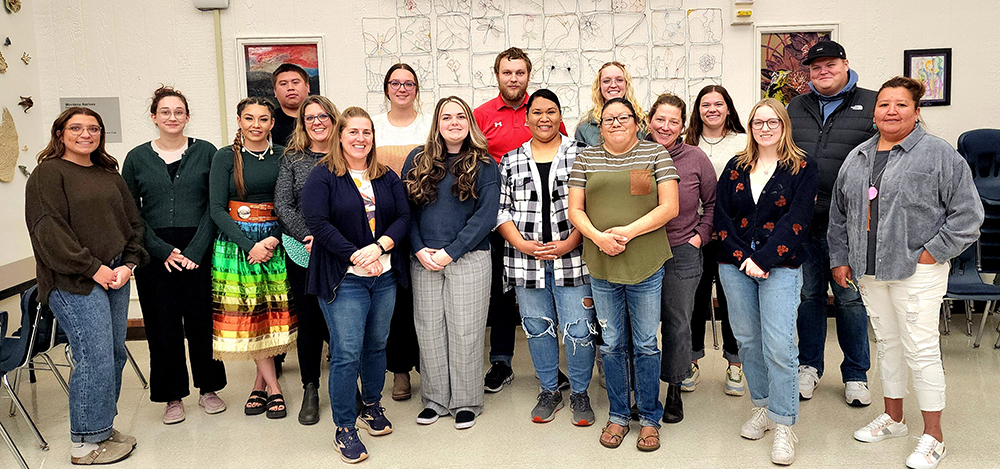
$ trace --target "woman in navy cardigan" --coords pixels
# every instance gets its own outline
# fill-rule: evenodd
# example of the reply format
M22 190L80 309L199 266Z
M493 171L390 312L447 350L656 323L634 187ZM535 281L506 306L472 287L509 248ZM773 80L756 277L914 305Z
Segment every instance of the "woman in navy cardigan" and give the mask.
M796 330L797 311L802 283L800 247L808 232L808 224L812 218L817 190L818 167L792 142L789 116L779 101L768 98L757 103L749 115L748 126L753 131L746 148L729 161L717 185L714 225L721 243L719 258L719 274L729 302L730 320L737 341L754 408L751 418L742 426L741 436L754 440L761 439L767 430L776 430L771 455L773 463L787 465L793 463L795 436L791 429L798 417L798 398Z
M359 417L370 435L385 435L393 431L380 403L386 367L385 348L395 300L396 284L408 285L401 253L393 250L409 232L410 214L406 193L397 175L376 159L373 124L367 112L357 106L345 109L338 122L331 151L318 162L302 190L302 212L307 226L314 237L308 271L307 292L317 296L330 333L331 364L328 387L336 430L336 444L344 462L354 463L367 458L367 450L358 437L355 424L359 416L355 408L355 381L360 372L364 408Z

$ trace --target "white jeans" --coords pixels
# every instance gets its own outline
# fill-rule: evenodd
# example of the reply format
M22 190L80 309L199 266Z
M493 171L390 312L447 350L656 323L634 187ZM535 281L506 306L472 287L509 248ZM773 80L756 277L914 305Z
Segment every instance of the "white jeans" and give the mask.
M908 278L896 281L877 281L874 276L863 276L859 281L859 289L872 324L877 342L877 353L885 398L902 399L907 393L907 380L906 365L912 370L914 386L919 407L923 411L941 411L945 406L945 382L939 342L938 316L943 297L946 293L949 270L949 264L918 264L915 273Z

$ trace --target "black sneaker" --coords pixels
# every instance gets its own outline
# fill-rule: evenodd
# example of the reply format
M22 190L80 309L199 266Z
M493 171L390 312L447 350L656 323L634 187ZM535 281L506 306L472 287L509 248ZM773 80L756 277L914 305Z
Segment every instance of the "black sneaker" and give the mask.
M676 384L668 384L668 387L665 400L662 421L666 423L678 423L682 421L684 417L681 387Z
M475 423L476 415L471 411L467 410L463 410L458 412L455 417L455 424L456 429L464 429L471 428Z
M490 368L485 376L484 383L485 392L494 393L500 392L506 384L510 384L514 377L513 371L510 366L503 362L499 361L492 363Z
M435 410L430 408L424 408L418 415L416 419L416 423L423 425L429 425L434 423L438 420L439 416Z
M560 370L558 372L558 385L557 389L561 391L568 390L572 387L567 376Z
M342 429L337 428L335 439L337 449L340 453L343 461L352 464L362 461L368 457L367 451L365 446L358 437L356 428Z
M390 421L384 415L385 408L380 405L380 402L370 406L366 406L363 412L358 416L358 420L367 428L367 432L373 436L379 436L392 433L392 426Z

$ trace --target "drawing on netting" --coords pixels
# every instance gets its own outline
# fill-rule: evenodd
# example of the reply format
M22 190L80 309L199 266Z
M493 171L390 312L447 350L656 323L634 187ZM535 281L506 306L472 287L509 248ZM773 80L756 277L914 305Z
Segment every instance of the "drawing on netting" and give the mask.
M685 100L689 98L685 79L653 79L650 84L651 93L659 97L659 94L666 93L668 92Z
M563 15L547 16L545 20L544 41L546 49L563 50L568 50L579 49L580 45L580 33L577 16L573 15Z
M579 8L581 12L589 13L590 12L610 12L612 8L612 0L579 0Z
M702 88L709 85L722 85L721 78L702 78L704 79L688 80L687 84L689 97L696 97Z
M533 71L537 69L538 65L543 62L543 52L540 50L525 50L525 52L533 66ZM529 86L541 86L543 82L544 74L542 73L531 73L529 80Z
M438 90L438 98L445 98L451 96L456 96L464 100L468 103L473 102L474 90L468 86L441 86Z
M437 48L440 50L447 50L468 49L470 46L470 27L469 18L464 15L446 15L437 17Z
M604 64L615 60L614 52L609 50L607 51L586 51L582 52L582 65L581 63L583 85L589 84L597 75L600 69Z
M683 8L683 0L650 0L647 2L651 10L679 9Z
M432 4L431 0L397 0L397 15L402 17L426 15L430 14L432 9Z
M693 9L688 11L688 37L691 43L696 44L710 44L721 43L723 31L722 9Z
M563 119L577 119L580 115L579 103L580 101L579 87L575 86L561 85L551 90L556 94L559 99L560 108Z
M611 5L611 9L613 13L639 13L645 11L646 4L646 0L612 0Z
M655 100L655 95L651 95L650 82L647 78L639 78L633 77L632 84L636 101L635 105L640 106L647 105Z
M649 34L646 15L641 13L637 14L624 13L613 15L614 46L644 45L649 43Z
M607 40L611 35L613 20L613 15L609 13L596 13L582 16L581 15L579 22L581 49L585 51L592 50L607 50L614 46Z
M381 90L379 91L370 91L366 92L366 110L372 115L382 114L388 111L388 104L384 94Z
M472 102L469 103L473 108L481 106L490 100L498 96L498 92L496 88L474 88L472 91Z
M651 13L650 24L653 45L665 45L684 44L687 37L687 13L683 10L656 10Z
M577 84L580 82L580 58L579 51L545 51L543 55L543 61L540 68L544 75L544 81L546 85L552 85L556 84L560 85Z
M397 35L396 18L362 18L362 34L364 42L365 52L366 56L388 56L397 55L399 51L399 40Z
M472 54L472 85L476 88L490 88L495 90L497 84L493 68L495 61L495 54Z
M438 82L440 86L451 85L461 85L468 86L471 82L470 68L471 54L469 50L454 50L450 51L441 51L437 58Z
M428 53L432 52L431 30L431 21L429 17L421 16L416 17L407 17L399 19L400 42L400 52L404 54L411 53Z
M722 77L722 72L723 44L713 44L711 45L692 45L690 49L688 76L691 79L696 79L710 77Z
M481 18L474 20L476 22L474 35L475 49L479 51L499 52L506 49L506 31L504 25L504 18L500 17L492 17L490 18Z
M541 16L544 11L542 0L508 0L507 11L512 14L535 15Z
M366 86L368 91L383 93L383 83L385 72L393 65L399 61L396 57L386 56L374 56L365 59L366 73Z
M546 15L564 14L569 13L575 13L577 9L577 5L576 0L543 0L543 10Z
M650 71L647 50L646 46L622 46L615 48L615 59L625 65L631 76L636 77L647 77Z
M511 46L518 47L522 49L537 49L542 47L543 43L543 18L541 15L529 14L523 15L508 15L508 35Z
M471 13L472 0L434 0L434 10L439 14L456 14L460 13L467 14Z
M651 77L654 79L684 79L687 63L687 54L683 45L677 46L656 46L652 47L651 70Z
M472 7L472 16L478 18L488 16L503 16L505 12L503 0L474 0Z
M432 91L436 84L436 80L433 65L433 57L430 55L417 55L409 56L405 55L400 58L400 62L405 63L411 66L419 80L421 91L421 96L424 91Z

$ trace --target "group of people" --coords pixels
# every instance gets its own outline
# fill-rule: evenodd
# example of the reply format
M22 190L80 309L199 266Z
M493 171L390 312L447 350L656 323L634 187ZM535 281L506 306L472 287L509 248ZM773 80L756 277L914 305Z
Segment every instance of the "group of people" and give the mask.
M77 363L69 388L73 464L111 463L128 457L137 441L113 428L123 365L129 282L134 268L150 351L150 399L165 403L164 424L183 422L189 378L185 358L185 337L200 408L211 415L227 409L217 392L227 385L224 360L253 359L257 372L244 413L282 419L287 413L278 378L282 354L295 345L304 395L298 419L303 426L319 422L319 381L324 341L329 342L329 391L337 451L351 464L368 458L356 427L375 437L393 432L381 401L387 370L393 372L392 399L410 399L410 371L418 369L423 407L415 422L427 426L448 415L459 430L472 427L484 409L484 392L500 392L513 378L514 331L519 317L541 389L529 418L549 423L565 405L562 391L568 388L573 425L588 426L598 421L588 395L596 362L610 407L599 441L606 448L620 447L634 419L639 421L638 450L658 450L660 423L683 420L682 391L695 391L714 291L722 324L726 394L742 396L748 387L754 408L739 434L754 441L773 429L772 462L786 466L794 461L799 401L809 399L823 371L827 285L833 286L847 404L869 406L867 314L875 330L886 411L853 435L864 443L908 434L901 408L910 368L924 422L923 435L906 463L911 468L933 468L946 454L940 419L945 400L936 315L947 285L948 262L977 240L983 212L967 165L948 144L919 126L921 83L896 76L875 92L861 88L840 44L820 41L807 54L812 92L795 98L787 108L769 97L756 103L743 123L726 88L708 85L696 96L689 120L685 100L665 92L646 110L634 98L632 78L622 63L608 62L593 80L593 107L570 138L563 122L559 97L547 88L526 93L533 64L524 52L514 47L497 55L494 67L500 95L475 109L457 95L439 99L431 115L419 113L420 79L403 63L390 67L382 84L389 111L373 117L357 106L340 111L327 97L310 95L308 74L296 65L283 63L272 75L278 108L264 98L248 97L237 105L238 130L232 145L220 149L183 133L192 113L182 92L165 86L155 91L149 113L160 137L130 151L121 168L106 151L102 117L87 108L69 108L53 122L50 141L27 185L26 218L37 263L39 295L67 330ZM484 373L484 342L490 325L490 370ZM566 374L559 369L560 351L566 356Z

